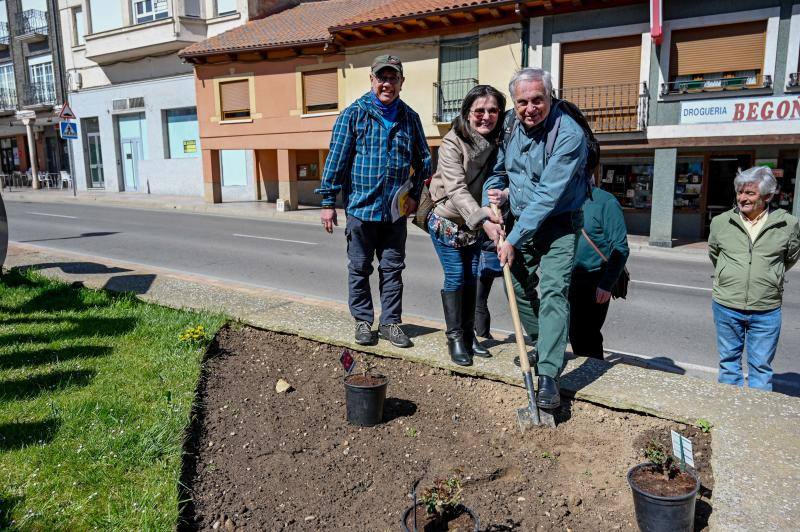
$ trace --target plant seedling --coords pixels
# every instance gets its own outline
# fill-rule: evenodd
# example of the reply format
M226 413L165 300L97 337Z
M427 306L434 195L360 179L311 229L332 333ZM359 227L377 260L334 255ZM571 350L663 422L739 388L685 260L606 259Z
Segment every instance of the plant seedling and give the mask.
M701 431L706 434L710 432L713 425L707 420L703 418L699 418L696 422Z
M461 470L457 469L445 479L435 479L432 487L425 489L419 499L424 505L429 516L434 516L440 519L454 516L461 503L462 484L463 476Z
M418 435L418 430L415 428L410 426L406 428L405 433L406 436L412 438L416 438Z
M673 457L666 451L663 445L654 439L647 443L647 445L644 450L644 455L650 463L657 467L660 472L669 478L673 478L679 470L677 466L675 465Z

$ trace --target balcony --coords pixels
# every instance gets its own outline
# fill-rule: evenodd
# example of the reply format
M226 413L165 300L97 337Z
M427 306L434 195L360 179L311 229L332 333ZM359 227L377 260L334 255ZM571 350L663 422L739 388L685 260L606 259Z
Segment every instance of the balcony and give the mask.
M16 89L12 88L0 88L0 116L12 114L16 113L17 99Z
M28 42L36 42L46 40L49 32L48 25L47 12L34 9L29 9L17 13L16 20L16 38L21 41Z
M434 113L433 118L435 123L449 123L459 114L461 106L462 100L471 89L478 84L478 80L473 78L451 80L433 83L434 97Z
M41 83L29 83L25 86L23 96L23 107L30 109L43 109L52 108L56 101L56 93L54 83Z
M711 78L700 78L692 80L685 80L673 81L661 84L660 96L702 93L709 93L744 90L763 89L770 89L772 86L772 76L757 74L750 76Z
M170 17L109 30L85 36L86 50L86 58L100 65L107 65L115 63L176 52L191 44L204 40L206 36L206 25L204 20L190 17L177 17L177 25L174 17Z
M555 91L556 97L570 101L580 108L595 133L642 132L647 128L649 99L646 82L560 89Z
M0 52L8 49L10 42L10 37L8 23L6 22L0 22Z

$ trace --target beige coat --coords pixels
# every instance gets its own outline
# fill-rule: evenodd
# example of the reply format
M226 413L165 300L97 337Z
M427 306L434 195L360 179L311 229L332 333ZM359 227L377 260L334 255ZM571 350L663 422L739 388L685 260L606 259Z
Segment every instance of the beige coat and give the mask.
M434 212L438 215L461 225L465 224L471 229L477 229L487 217L487 210L480 207L483 185L487 176L492 172L494 146L476 132L473 135L475 145L471 147L464 143L452 129L445 136L439 149L437 171L432 177L429 187L432 201L436 202L447 198L435 207Z

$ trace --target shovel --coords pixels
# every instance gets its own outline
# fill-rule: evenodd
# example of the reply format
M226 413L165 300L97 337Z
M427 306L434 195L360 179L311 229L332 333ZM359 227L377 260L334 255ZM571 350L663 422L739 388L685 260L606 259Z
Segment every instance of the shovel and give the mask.
M503 274L510 307L511 314L514 326L516 342L519 353L520 367L528 397L528 406L517 409L517 416L520 429L523 433L527 430L535 426L555 427L555 420L552 412L545 410L540 410L536 404L531 369L527 353L527 348L519 315L517 303L510 268L507 262L503 267ZM491 205L493 212L499 215L498 207ZM500 245L503 246L504 238L500 237Z

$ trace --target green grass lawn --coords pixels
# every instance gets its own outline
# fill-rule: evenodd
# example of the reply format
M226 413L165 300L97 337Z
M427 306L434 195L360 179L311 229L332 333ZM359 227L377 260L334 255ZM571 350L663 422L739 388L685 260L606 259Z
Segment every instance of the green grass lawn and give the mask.
M118 295L85 289L76 289L35 275L12 272L0 278L0 527L25 530L172 530L178 519L178 490L184 437L188 424L205 341L195 342L178 339L184 330L201 324L210 338L224 322L223 316L178 311L144 303L129 295Z

